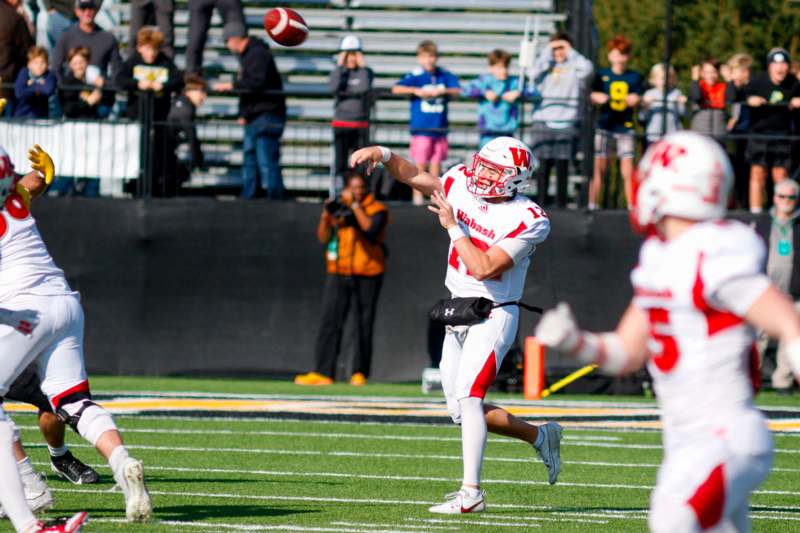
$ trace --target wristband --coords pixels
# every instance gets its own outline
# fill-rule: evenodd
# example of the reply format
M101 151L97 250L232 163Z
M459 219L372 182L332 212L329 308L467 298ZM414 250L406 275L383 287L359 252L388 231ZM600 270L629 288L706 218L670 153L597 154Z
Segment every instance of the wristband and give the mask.
M361 207L360 203L355 201L353 202L350 204L351 209L356 209Z
M453 242L457 241L458 239L466 237L465 233L463 231L457 223L456 225L452 226L447 230L451 240Z
M391 150L389 148L382 146L378 146L378 147L381 152L381 162L384 163L388 163L391 158L392 154Z
M607 374L616 376L622 374L628 364L628 356L618 335L614 332L601 333L597 334L584 331L571 351L581 364L596 364Z

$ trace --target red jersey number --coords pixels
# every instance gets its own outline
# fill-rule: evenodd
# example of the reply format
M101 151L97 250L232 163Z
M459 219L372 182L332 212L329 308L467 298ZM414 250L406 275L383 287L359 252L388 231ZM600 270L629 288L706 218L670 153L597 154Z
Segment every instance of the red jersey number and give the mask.
M660 351L653 354L653 361L657 368L665 373L671 371L677 364L679 357L679 349L675 338L671 335L664 332L670 330L670 319L668 310L661 308L653 308L648 310L650 325L650 337L657 342L660 347Z
M0 213L0 240L4 237L8 229L8 223L5 217L9 217L19 220L23 220L27 218L30 213L28 209L25 205L21 197L17 194L13 193L6 198L2 211Z

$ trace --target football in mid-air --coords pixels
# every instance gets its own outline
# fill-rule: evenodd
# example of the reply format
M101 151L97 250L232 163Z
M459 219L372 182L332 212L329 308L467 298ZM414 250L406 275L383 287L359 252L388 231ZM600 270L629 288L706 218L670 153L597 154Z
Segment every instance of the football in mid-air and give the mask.
M305 41L308 35L309 30L307 24L298 12L289 8L274 8L267 12L264 18L264 25L268 34L273 40L279 44L290 47L299 45Z

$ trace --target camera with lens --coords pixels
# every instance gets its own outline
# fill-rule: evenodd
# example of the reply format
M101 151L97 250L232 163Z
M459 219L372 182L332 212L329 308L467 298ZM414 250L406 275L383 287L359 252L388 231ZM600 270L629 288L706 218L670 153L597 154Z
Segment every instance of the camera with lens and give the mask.
M340 195L334 198L326 203L324 207L327 212L332 216L346 216L352 213L351 209L342 203Z

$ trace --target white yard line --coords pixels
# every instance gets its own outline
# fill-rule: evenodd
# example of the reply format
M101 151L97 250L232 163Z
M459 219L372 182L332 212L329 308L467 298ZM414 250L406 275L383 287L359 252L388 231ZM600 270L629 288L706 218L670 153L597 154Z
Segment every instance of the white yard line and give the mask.
M379 533L397 533L397 529L385 529L365 528L355 529L351 527L343 528L339 527L305 526L290 524L263 525L235 523L205 522L195 522L168 520L158 520L150 523L158 525L167 525L173 527L194 529L206 529L214 531L224 530L243 531L297 531L304 532ZM100 518L95 519L90 517L89 524L98 523L128 523L122 519ZM408 533L417 532L424 533L425 529L418 528Z
M334 433L322 432L300 432L261 430L249 431L217 429L216 430L164 428L120 428L123 433L161 434L168 435L177 434L196 435L235 435L264 436L283 436L317 438L332 438L336 439L345 438L364 440L380 440L433 442L444 441L461 442L461 437L427 436L399 435L379 435L338 432ZM604 441L615 442L620 441L621 437L601 436L588 436L574 437L567 435L563 440L570 441ZM519 441L511 438L489 438L487 442L498 443L519 443ZM39 427L31 425L17 425L18 428L25 430L39 431Z
M460 479L447 477L362 474L358 474L343 472L305 472L270 470L216 469L201 469L186 467L175 467L155 466L147 464L145 470L205 473L223 473L260 475L280 477L299 477L357 479L387 481L436 482L457 484ZM593 483L559 482L558 487L574 487L594 489L619 489L652 491L654 486L646 485L607 483ZM504 479L484 479L483 483L489 485L493 484L502 485L550 486L548 482L543 481ZM762 495L800 496L800 492L794 491L770 490L757 490L753 494Z

